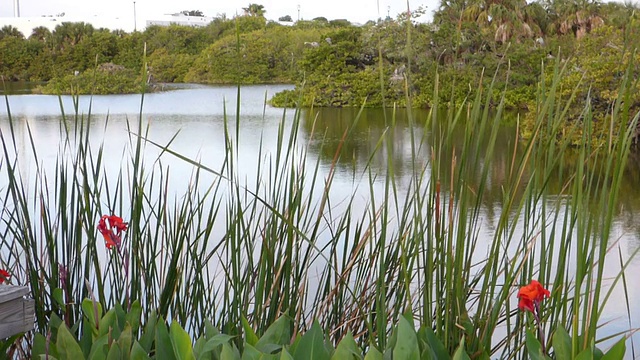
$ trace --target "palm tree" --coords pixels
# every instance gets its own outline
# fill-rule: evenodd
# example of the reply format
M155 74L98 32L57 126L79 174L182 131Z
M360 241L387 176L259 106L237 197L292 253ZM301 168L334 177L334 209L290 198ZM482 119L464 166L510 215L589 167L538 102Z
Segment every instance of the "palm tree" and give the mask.
M22 39L24 39L24 35L15 27L11 25L4 25L0 30L0 39L7 37L14 37Z
M553 0L549 5L549 9L552 15L556 32L563 35L573 33L575 37L579 39L583 37L592 30L603 25L604 21L600 14L601 3L597 0Z
M40 42L47 43L49 39L50 39L52 34L50 30L47 28L43 26L39 26L33 29L31 34L29 37L30 40L35 40Z
M245 13L245 15L249 16L264 17L266 10L265 10L263 5L252 3L247 7L242 9Z

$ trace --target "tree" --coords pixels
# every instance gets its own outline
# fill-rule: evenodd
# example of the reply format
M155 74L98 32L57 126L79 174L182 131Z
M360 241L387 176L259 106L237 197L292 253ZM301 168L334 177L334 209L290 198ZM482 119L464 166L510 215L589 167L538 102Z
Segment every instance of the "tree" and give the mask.
M72 47L79 43L83 39L92 35L94 31L94 28L91 24L82 22L64 22L54 28L53 34L53 38L58 49L62 50L68 47Z
M554 26L557 33L563 35L572 33L575 37L579 39L583 37L594 29L604 25L604 21L600 14L601 3L597 0L552 0L548 5L548 10L554 22Z
M7 37L13 37L21 39L24 39L24 35L15 27L11 25L4 25L0 30L0 39Z
M287 15L280 17L278 20L282 22L293 22L293 20L291 16L290 15Z
M252 3L247 6L249 7L243 8L243 10L246 16L263 17L265 16L266 10L265 10L263 5Z
M35 40L39 42L46 43L50 41L52 35L51 31L47 28L43 26L39 26L35 28L32 31L31 35L29 36L29 40Z

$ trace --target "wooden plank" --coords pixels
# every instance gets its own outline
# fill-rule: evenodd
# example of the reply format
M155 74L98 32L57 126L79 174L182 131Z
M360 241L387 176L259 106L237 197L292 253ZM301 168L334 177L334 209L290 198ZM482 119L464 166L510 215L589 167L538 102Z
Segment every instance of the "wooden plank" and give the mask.
M3 286L0 286L0 339L4 339L19 333L30 331L34 328L35 312L35 305L33 300L23 298L23 296L28 294L29 290L27 287L11 286Z
M16 299L21 298L24 296L29 294L29 288L24 286L4 285L0 285L0 303L2 303Z

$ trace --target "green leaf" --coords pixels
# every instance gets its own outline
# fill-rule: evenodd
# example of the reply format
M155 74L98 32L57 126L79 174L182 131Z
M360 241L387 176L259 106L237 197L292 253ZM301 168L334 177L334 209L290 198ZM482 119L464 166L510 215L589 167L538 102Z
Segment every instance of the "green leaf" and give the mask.
M195 360L195 357L193 353L193 348L189 334L180 326L177 322L173 321L170 327L170 331L171 341L176 359L181 360Z
M623 337L610 349L605 353L601 359L602 360L621 360L623 359L626 352L626 339Z
M205 339L208 340L212 338L214 336L220 333L218 329L213 326L210 321L206 321L205 324Z
M233 348L232 346L228 344L224 344L222 350L220 359L223 360L237 360L241 358L239 353L237 349Z
M225 334L217 334L210 339L206 342L201 350L201 355L203 355L214 350L215 349L219 347L221 348L223 344L227 343L235 337Z
M90 360L101 360L106 359L109 351L108 343L109 341L109 336L110 335L106 334L93 341L88 358Z
M150 358L148 354L140 344L136 341L134 341L131 352L130 357L131 360L150 360Z
M65 303L63 295L63 290L60 288L55 288L53 291L52 295L57 304L60 306L63 312L65 311Z
M81 349L74 336L72 335L63 323L58 330L57 340L56 344L60 360L70 359L68 360L85 359Z
M539 341L531 331L527 330L526 335L526 346L529 356L530 360L542 360L546 359L546 358L542 351L542 347Z
M593 360L593 352L591 348L590 347L583 350L583 351L576 356L574 360Z
M415 330L406 318L400 316L396 332L397 330L397 336L396 343L393 349L393 359L419 359L420 355L417 338Z
M133 340L132 336L132 332L131 325L127 324L121 334L117 341L121 349L123 358L128 359L130 356L130 352Z
M112 343L107 356L107 360L119 360L124 359L124 357L121 349L118 343L114 342L115 343Z
M373 346L371 346L368 351L364 358L364 360L383 360L383 354L379 351Z
M112 308L100 319L99 324L99 336L104 335L108 333L111 328L112 338L118 338L120 334L120 328L119 330L118 320L116 312L114 308Z
M573 359L571 338L563 326L559 326L556 330L553 336L552 341L554 352L557 359Z
M115 313L117 318L118 334L124 329L124 326L126 322L126 314L121 304L117 303L113 306L112 310L115 310Z
M241 320L244 332L245 332L245 341L249 344L253 346L257 344L259 339L256 333L255 333L245 317L243 315Z
M243 351L242 356L242 360L253 360L253 359L257 360L262 359L265 354L257 350L256 348L245 342Z
M37 356L41 354L45 354L47 350L46 342L47 342L46 338L41 334L37 332L36 332L34 336L34 338L32 346L32 354L33 356Z
M461 339L460 344L456 350L453 356L452 360L470 360L470 358L467 353L465 349L464 342L465 340L464 335Z
M158 321L158 318L155 311L147 318L147 322L144 329L139 341L140 345L145 351L146 353L150 353L153 345L153 343L156 337L156 329Z
M98 302L94 302L90 299L84 299L81 305L82 311L84 316L95 330L95 334L97 335L97 325L102 317L103 310L102 309L102 305Z
M321 360L330 359L330 354L324 343L324 334L317 320L313 322L312 326L302 337L292 356L297 360L310 359Z
M175 356L174 351L167 327L164 322L164 320L161 316L156 325L155 330L155 335L156 357L157 360L177 360Z
M129 311L125 317L125 323L130 324L132 333L137 335L140 325L140 321L142 314L142 308L138 299L132 303Z
M293 356L290 354L286 348L283 348L281 352L281 354L279 358L281 360L294 360Z
M290 332L290 320L285 316L283 316L278 319L268 328L264 334L258 341L255 346L256 349L266 353L270 353L280 348L288 343L291 337Z
M331 358L332 360L351 359L362 359L362 350L358 346L353 337L350 330L341 340Z
M428 327L424 327L421 329L424 333L426 342L431 349L435 355L435 359L440 359L445 360L452 359L442 342L436 335L432 328Z

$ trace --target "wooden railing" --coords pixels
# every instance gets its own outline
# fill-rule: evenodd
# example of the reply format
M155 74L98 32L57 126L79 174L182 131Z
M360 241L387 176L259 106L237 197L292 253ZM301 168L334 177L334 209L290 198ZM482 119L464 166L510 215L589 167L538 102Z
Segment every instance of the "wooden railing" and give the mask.
M35 309L33 300L25 298L29 293L29 288L27 287L8 285L0 285L0 339L4 339L20 333L28 332L34 328Z

